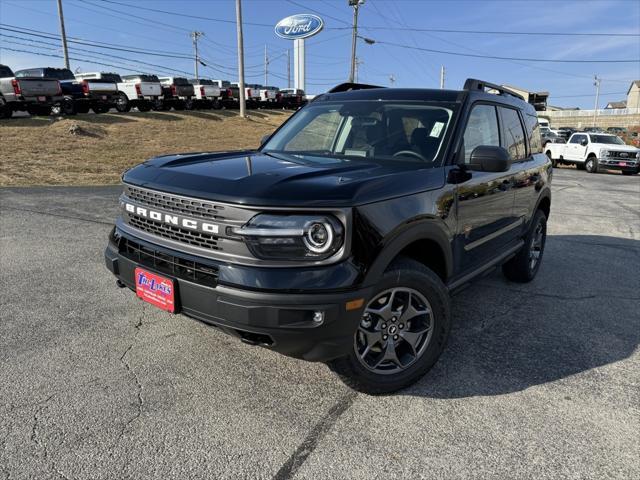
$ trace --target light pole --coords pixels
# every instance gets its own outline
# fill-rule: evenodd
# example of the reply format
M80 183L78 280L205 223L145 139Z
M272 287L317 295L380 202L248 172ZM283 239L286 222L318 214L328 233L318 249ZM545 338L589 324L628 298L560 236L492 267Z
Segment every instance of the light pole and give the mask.
M194 50L194 69L195 79L199 81L199 76L198 65L200 61L199 59L198 46L198 41L199 37L204 35L205 33L196 31L191 32L191 37L193 42Z
M594 77L594 85L596 88L596 92L595 103L593 119L593 127L596 127L596 119L598 111L599 97L599 93L601 80L596 74Z
M69 69L70 67L67 44L66 33L64 19L63 9L62 4L62 0L57 0L57 4L61 34L65 67L65 68Z
M237 32L238 65L238 79L239 93L238 91L239 99L239 113L241 117L246 117L246 106L244 82L244 63L243 40L242 23L241 0L236 0L236 10Z
M353 7L354 11L353 18L352 37L351 60L349 79L350 84L354 82L356 65L356 44L358 35L357 34L357 29L358 15L359 7L364 4L365 0L348 0L349 6Z

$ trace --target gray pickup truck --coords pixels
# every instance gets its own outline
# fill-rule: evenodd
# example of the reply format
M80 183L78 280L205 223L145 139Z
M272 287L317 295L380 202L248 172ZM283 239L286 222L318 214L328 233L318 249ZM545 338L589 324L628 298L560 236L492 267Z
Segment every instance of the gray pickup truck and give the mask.
M12 70L7 66L0 64L0 118L10 118L14 111L26 111L33 115L49 115L54 104L61 102L63 97L60 84L57 79L45 78L34 78L28 77L20 78L16 78Z

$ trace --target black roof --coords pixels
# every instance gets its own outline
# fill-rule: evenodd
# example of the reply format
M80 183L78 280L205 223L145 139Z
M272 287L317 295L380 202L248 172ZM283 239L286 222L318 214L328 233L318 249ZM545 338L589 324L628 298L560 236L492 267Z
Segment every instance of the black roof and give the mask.
M533 105L528 103L518 94L498 85L474 79L467 79L462 90L429 89L421 88L390 88L366 84L346 83L336 86L327 93L319 95L312 102L350 100L394 100L417 101L453 102L462 102L468 99L472 101L482 100L507 104L525 111L529 114L536 115Z

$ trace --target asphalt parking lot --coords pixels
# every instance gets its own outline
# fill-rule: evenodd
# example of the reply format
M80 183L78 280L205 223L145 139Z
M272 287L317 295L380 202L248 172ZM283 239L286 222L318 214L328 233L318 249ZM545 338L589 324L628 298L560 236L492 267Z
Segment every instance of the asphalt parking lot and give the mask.
M351 392L324 365L301 362L243 344L192 319L169 315L138 301L130 291L118 289L103 263L103 248L117 210L118 187L0 188L0 317L0 475L7 479L282 478L551 478L640 479L640 177L556 169L546 254L538 278L528 286L509 283L496 272L453 298L454 326L449 346L436 367L417 385L394 396L372 397Z

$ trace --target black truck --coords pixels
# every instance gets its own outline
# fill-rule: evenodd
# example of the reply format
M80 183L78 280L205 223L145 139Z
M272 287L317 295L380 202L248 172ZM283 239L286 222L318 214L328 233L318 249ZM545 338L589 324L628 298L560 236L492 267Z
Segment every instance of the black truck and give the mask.
M154 158L125 172L120 215L110 236L105 254L107 267L117 278L117 285L135 291L137 296L169 312L179 312L216 327L250 345L259 345L299 359L325 362L352 387L368 393L389 393L417 381L433 366L445 346L451 328L450 295L498 266L512 282L530 282L537 274L543 257L550 206L551 161L543 154L535 109L516 94L497 85L469 78L463 90L399 89L345 83L317 97L294 114L254 151L170 155Z

